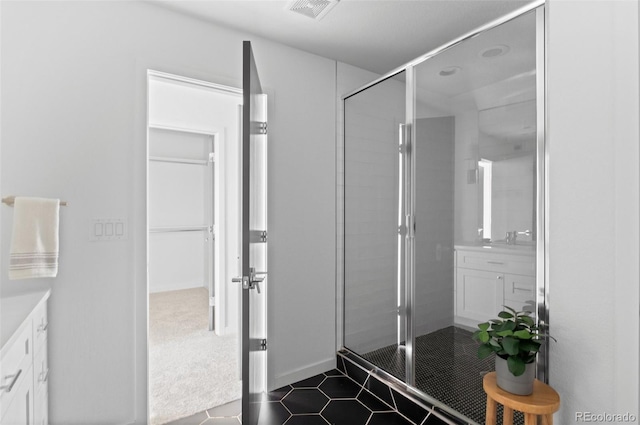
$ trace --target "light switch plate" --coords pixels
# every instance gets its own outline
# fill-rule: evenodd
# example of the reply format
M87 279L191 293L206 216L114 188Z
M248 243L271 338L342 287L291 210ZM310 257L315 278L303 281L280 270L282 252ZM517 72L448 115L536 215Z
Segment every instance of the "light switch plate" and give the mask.
M126 219L122 218L96 218L91 220L90 233L90 241L103 241L124 240L128 240L128 224Z

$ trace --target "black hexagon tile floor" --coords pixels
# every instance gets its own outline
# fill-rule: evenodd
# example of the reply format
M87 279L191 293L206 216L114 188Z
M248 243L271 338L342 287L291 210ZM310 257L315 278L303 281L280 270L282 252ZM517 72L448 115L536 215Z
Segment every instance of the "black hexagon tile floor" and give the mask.
M380 397L376 395L378 382L370 386L366 376L358 377L358 382L335 369L275 390L265 395L261 405L258 425L419 425L448 424L431 411L412 403L395 391L386 393ZM172 422L166 425L241 425L241 402L237 401L202 412L195 415ZM366 388L375 388L373 393Z

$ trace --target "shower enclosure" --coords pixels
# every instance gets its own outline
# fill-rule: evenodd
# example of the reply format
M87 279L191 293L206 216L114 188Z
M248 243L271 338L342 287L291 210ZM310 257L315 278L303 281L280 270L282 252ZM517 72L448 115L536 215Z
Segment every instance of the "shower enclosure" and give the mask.
M416 60L344 98L344 157L340 160L343 222L340 227L341 283L343 291L341 348L365 367L409 388L415 395L468 422L484 422L484 396L481 376L494 369L493 358L479 360L476 355L477 345L470 337L477 324L494 318L504 305L531 312L541 326L548 326L545 275L544 19L544 5L539 2L482 28ZM538 359L538 379L546 380L546 351Z

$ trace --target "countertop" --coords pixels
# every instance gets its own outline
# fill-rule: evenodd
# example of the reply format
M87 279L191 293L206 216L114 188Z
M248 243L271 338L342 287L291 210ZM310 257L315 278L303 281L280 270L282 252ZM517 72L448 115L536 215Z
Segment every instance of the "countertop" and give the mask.
M469 243L457 244L454 246L456 250L468 250L491 253L497 253L517 255L534 255L536 251L536 245L531 243L524 244L508 245L503 242L499 242L487 244L475 243Z
M34 309L49 298L51 290L42 291L26 292L22 294L0 298L0 347L3 348L29 316Z

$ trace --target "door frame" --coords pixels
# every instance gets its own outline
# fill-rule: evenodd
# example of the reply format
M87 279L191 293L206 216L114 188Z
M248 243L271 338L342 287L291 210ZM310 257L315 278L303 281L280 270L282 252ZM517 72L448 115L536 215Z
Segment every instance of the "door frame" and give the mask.
M144 147L144 153L136 155L138 159L135 163L141 165L139 169L143 171L144 180L138 193L143 192L144 205L143 212L144 229L143 250L144 268L140 270L142 266L139 256L136 262L136 281L143 280L144 293L136 292L137 296L144 296L144 335L140 335L140 328L137 324L136 341L136 347L140 350L144 343L144 381L140 373L136 371L137 381L136 423L148 423L150 419L150 396L149 387L150 383L149 364L149 275L148 271L149 257L149 169L148 161L149 155L149 82L151 77L155 77L210 89L224 94L237 96L239 109L234 112L237 118L238 143L241 143L242 131L241 111L242 105L242 89L232 85L214 83L203 79L201 75L195 78L185 76L181 69L177 69L181 74L159 71L162 66L145 66L140 70L144 72L144 84L145 90L144 97L140 96L139 110L144 109L144 115L139 120L144 127L143 143ZM219 157L216 147L222 152L226 152L225 146L231 142L226 136L216 132L213 138L214 154ZM211 187L223 189L224 193L216 193L216 197L227 198L227 185L216 179ZM226 264L225 249L214 249L214 262L216 258L221 262ZM238 345L238 354L239 368L237 372L240 380L241 374L241 348L239 340ZM229 174L215 164L214 175ZM241 182L241 167L236 174L237 187L239 191ZM214 221L214 228L218 227L217 224L226 220L222 208L222 218L218 215L219 221ZM240 330L241 310L238 309L238 337ZM215 244L219 246L217 229L214 230ZM236 239L240 250L241 236L238 232ZM238 148L237 163L240 164L241 149ZM214 202L213 215L215 215L219 204ZM136 306L141 307L140 301L136 301ZM216 309L216 316L220 315L219 309ZM224 292L224 285L220 285L222 292ZM139 322L142 315L136 315ZM141 357L137 357L137 365ZM225 280L223 275L220 280Z

